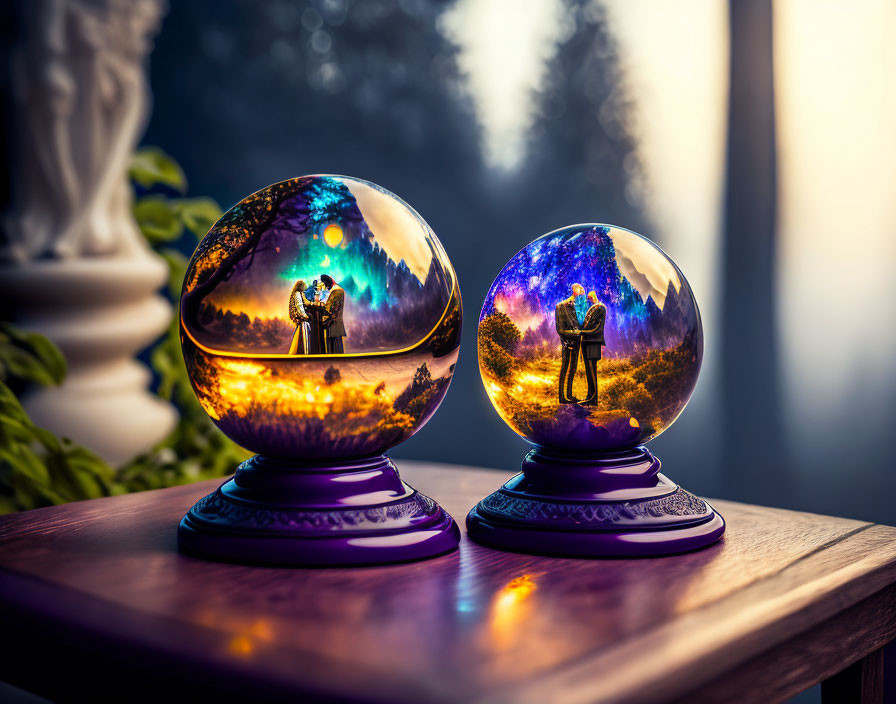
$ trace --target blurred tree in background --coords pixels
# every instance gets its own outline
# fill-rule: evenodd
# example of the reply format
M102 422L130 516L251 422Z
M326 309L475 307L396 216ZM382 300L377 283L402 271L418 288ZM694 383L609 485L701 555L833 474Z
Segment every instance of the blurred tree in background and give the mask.
M536 97L535 119L529 137L529 148L522 166L508 185L511 209L532 211L536 221L530 237L567 225L582 222L618 223L636 231L645 231L646 219L639 206L640 196L635 188L640 170L630 120L631 106L619 68L616 44L608 29L606 15L602 5L567 0L565 15L570 26L567 38L561 42L554 57L548 63L548 72L544 86ZM525 223L519 222L516 238L525 239Z

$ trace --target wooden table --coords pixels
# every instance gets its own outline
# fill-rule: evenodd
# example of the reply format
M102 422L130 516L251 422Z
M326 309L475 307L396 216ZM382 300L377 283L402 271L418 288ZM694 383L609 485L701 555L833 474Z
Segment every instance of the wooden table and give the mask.
M459 552L415 564L347 569L282 569L209 563L176 553L176 524L190 505L214 486L207 483L72 504L1 517L0 530L0 621L6 653L0 659L0 679L55 699L171 700L199 695L221 700L341 700L383 702L543 702L777 701L827 678L822 694L859 701L858 687L871 702L882 685L881 647L896 635L896 527L719 501L713 503L729 521L725 539L715 547L685 556L623 561L547 558L499 552L463 540ZM500 472L399 461L405 479L434 497L462 523L468 508L502 481Z

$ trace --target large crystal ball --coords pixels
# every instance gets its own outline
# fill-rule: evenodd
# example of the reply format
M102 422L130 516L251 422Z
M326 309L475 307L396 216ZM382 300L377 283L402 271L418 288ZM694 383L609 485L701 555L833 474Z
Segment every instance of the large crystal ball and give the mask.
M625 450L659 435L671 424L685 406L695 386L702 361L703 339L700 315L689 284L672 260L649 240L629 230L609 225L587 224L563 228L542 236L518 252L501 270L486 296L478 326L479 366L486 390L499 415L518 433L533 444L555 450L583 454Z
M306 459L363 457L378 454L412 436L432 415L446 393L457 360L461 322L460 294L454 270L438 239L424 220L400 198L372 183L344 176L307 176L276 183L242 200L223 215L197 247L186 272L181 299L181 337L186 366L198 400L217 426L236 443L262 455Z

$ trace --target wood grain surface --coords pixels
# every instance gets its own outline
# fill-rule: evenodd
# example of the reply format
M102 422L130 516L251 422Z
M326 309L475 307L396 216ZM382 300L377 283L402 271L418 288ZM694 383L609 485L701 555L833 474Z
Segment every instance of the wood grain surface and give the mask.
M329 700L423 702L601 702L714 701L727 682L769 681L782 684L741 693L740 701L774 701L810 686L876 650L896 635L896 529L856 521L714 500L729 525L723 542L698 553L654 559L604 560L550 558L500 552L463 540L459 552L424 562L383 567L325 569L263 568L206 562L176 553L176 525L191 504L216 484L207 483L66 505L0 517L0 625L21 644L11 657L0 659L0 678L51 696L67 697L83 683L42 678L48 658L72 669L100 661L141 682L141 691L216 692L218 699L251 691L278 700L300 695ZM468 509L502 482L501 472L399 461L403 478L440 502L461 524ZM96 698L114 698L119 684L93 684Z

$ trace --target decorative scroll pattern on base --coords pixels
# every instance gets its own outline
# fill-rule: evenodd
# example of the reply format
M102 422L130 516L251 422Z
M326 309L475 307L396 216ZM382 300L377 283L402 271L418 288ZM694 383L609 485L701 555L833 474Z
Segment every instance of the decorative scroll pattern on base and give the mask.
M560 529L593 530L616 529L624 526L639 527L654 526L665 523L675 524L708 517L712 511L703 500L680 488L669 495L651 500L613 503L557 503L511 496L500 491L494 493L479 502L478 508L483 514L503 521L527 523L531 528L548 527Z
M319 535L323 532L357 532L407 527L414 520L423 520L439 515L439 508L430 498L418 493L400 503L361 509L315 510L295 510L273 507L255 507L231 501L218 490L194 504L187 516L192 521L221 529L294 534L305 531Z

